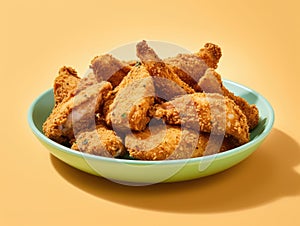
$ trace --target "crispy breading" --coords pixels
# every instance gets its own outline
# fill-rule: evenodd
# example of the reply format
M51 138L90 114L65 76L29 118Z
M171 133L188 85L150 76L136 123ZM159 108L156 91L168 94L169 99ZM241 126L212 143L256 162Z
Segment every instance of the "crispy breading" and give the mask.
M58 76L55 78L53 88L55 104L55 106L62 102L65 98L70 97L73 95L80 81L80 77L77 74L76 70L70 67L65 66L61 68L60 68Z
M82 78L78 84L78 85L75 91L75 94L77 94L83 90L91 86L100 82L102 81L98 81L95 74L94 75L93 71L89 71L89 73L88 73L83 77Z
M95 129L95 130L83 132L76 136L76 140L71 147L71 149L77 150L82 152L101 156L110 157L118 157L124 155L126 151L121 139L114 131L109 129L103 124L98 124Z
M218 67L218 63L222 55L221 49L218 45L211 43L206 43L203 48L200 49L198 53L195 54L201 58L201 59L205 61L205 62L208 67L216 69Z
M226 136L230 135L238 140L239 144L243 144L249 141L249 129L246 117L237 105L230 99L219 94L199 93L189 94L178 97L171 101L155 106L151 113L154 117L163 118L168 124L175 125L179 125L197 130L199 128L201 132L211 132L214 134L225 134Z
M247 119L248 127L249 125L249 130L251 130L257 126L259 119L259 113L257 108L254 104L250 104L243 98L239 96L237 96L233 93L228 90L223 84L221 78L221 76L214 70L210 68L206 72L204 76L199 80L198 84L202 91L208 93L218 93L228 97L234 101L240 108L245 115Z
M208 67L204 60L203 60L194 54L178 54L177 56L164 59L164 61L168 66L172 68L175 73L179 76L179 78L191 87L196 91L200 90L197 83L199 79L203 76L205 72Z
M112 55L108 54L104 54L106 55L96 56L91 62L91 66L90 66L93 70L93 71L96 76L98 82L103 81L107 81L111 83L113 87L115 87L120 84L120 83L126 74L130 71L131 67L127 64L126 64L115 58Z
M136 130L144 130L147 124L150 120L147 114L148 110L154 103L154 85L151 77L143 65L133 67L131 71L126 75L122 81L111 93L110 97L104 106L104 112L107 124L111 126L115 129L125 131L129 129Z
M224 90L226 89L223 85L221 77L218 73L216 73L214 69L210 68L208 68L205 72L205 74L199 79L198 83L199 87L201 90L201 92L210 93L217 93L223 95L224 95Z
M136 47L137 51L137 55L152 77L155 77L154 82L156 91L156 95L165 99L168 100L176 96L188 93L190 94L195 92L192 88L179 78L177 74L172 70L172 68L165 64L163 60L160 59L153 49L149 47L146 41L140 41Z
M199 157L205 155L209 155L228 150L236 146L228 142L228 139L221 136L215 136L211 137L209 133L199 133L193 130L183 130L179 127L170 125L164 126L159 125L152 127L140 132L135 132L126 136L125 141L125 145L131 157L142 160L164 160L181 159Z
M59 143L67 143L74 138L74 133L78 133L83 130L88 129L95 121L95 114L103 103L103 98L112 88L110 83L106 82L102 82L93 85L83 90L79 93L71 98L65 99L55 107L53 108L52 112L44 123L43 126L43 131L46 136L55 141Z

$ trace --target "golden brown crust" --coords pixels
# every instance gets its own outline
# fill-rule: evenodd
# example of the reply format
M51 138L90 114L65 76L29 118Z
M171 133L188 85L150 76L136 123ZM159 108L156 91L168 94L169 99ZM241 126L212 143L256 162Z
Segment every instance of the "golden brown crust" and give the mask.
M113 87L115 87L120 84L120 83L124 77L130 70L131 69L129 65L122 62L111 55L109 54L104 54L106 55L96 56L91 62L91 66L90 66L93 70L94 74L96 75L97 79L98 82L103 81L107 81L111 83Z
M155 126L150 129L148 128L144 131L134 133L126 136L125 141L125 145L131 157L142 160L163 160L184 159L198 157L205 155L209 155L228 150L236 146L228 143L229 139L218 136L210 137L210 133L199 133L192 130L183 130L179 127L173 126Z
M95 130L83 132L76 136L76 142L74 142L71 148L82 152L101 156L110 157L118 157L124 155L126 151L121 139L114 131L109 129L103 124L98 124Z
M151 77L146 69L142 65L134 67L116 88L111 92L111 95L104 107L105 116L107 124L118 130L125 131L129 129L136 130L144 130L147 124L150 120L147 113L149 109L154 103L154 85Z
M59 75L55 78L53 88L54 95L55 105L57 105L62 102L65 98L70 97L73 95L80 81L80 77L78 76L76 71L73 68L64 66L59 71Z
M203 48L200 49L198 53L195 54L205 61L208 66L208 67L216 69L218 65L218 63L222 55L221 49L218 45L211 43L206 43Z
M249 130L251 130L257 126L259 119L259 113L257 107L254 105L249 104L245 99L239 96L236 96L225 87L222 82L221 77L218 73L213 70L213 69L210 68L206 71L204 76L200 78L198 84L202 91L208 93L218 93L223 95L226 96L234 101L239 107L245 115L247 119L248 127L249 125Z
M80 93L70 98L66 99L53 108L52 112L44 123L43 126L43 131L46 136L51 139L59 143L65 143L69 141L74 138L74 132L78 133L82 130L88 129L91 124L95 122L94 118L95 114L103 103L103 97L111 88L111 84L107 82L101 82L81 91Z
M200 58L194 54L178 54L177 56L165 59L164 60L165 63L170 67L171 67L175 74L177 74L181 80L187 84L191 87L196 91L200 90L197 83L199 79L203 76L205 72L208 67L205 61Z
M175 96L184 94L188 93L190 94L196 92L189 85L182 81L174 71L159 58L153 49L149 47L146 41L142 41L137 44L137 55L142 62L145 66L149 73L153 77L157 77L154 82L155 82L156 93L158 96L168 100Z
M163 118L168 124L175 125L179 125L195 129L197 130L200 126L200 132L211 132L215 134L224 134L229 135L237 139L241 145L249 141L249 129L246 117L237 105L230 99L219 94L214 94L196 93L194 94L190 94L175 98L174 100L156 106L151 112L154 117ZM199 127L195 126L199 124Z

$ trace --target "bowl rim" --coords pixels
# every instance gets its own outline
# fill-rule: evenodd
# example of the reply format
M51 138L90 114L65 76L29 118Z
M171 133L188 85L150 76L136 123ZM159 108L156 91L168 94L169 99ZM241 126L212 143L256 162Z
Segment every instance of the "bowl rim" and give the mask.
M267 99L258 92L246 86L230 80L226 79L222 79L225 83L236 86L249 92L257 96L263 103L269 114L266 125L264 129L260 135L251 140L247 143L240 146L221 153L199 157L183 159L169 160L161 160L153 161L141 160L121 159L105 157L81 152L72 149L64 146L50 139L43 134L36 126L33 120L33 113L35 109L36 105L40 100L43 97L49 92L53 92L53 88L48 89L39 95L31 104L28 111L27 117L28 123L33 133L40 139L47 144L54 148L77 157L103 161L114 163L119 163L139 165L154 165L159 164L170 165L188 163L198 163L202 161L211 161L213 157L213 159L221 159L226 158L234 154L242 152L263 141L270 132L274 124L275 116L273 108Z

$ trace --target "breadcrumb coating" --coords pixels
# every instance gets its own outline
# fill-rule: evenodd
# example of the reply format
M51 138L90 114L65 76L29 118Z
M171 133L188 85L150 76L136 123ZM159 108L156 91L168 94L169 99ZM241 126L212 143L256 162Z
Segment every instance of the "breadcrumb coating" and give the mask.
M108 54L97 56L92 60L87 76L80 78L73 68L64 66L60 69L53 86L55 105L51 113L43 125L43 131L46 136L59 143L78 151L101 156L114 158L119 157L126 158L129 153L130 158L145 160L161 160L184 159L210 155L228 150L249 142L249 131L258 125L259 113L257 107L253 104L249 104L243 97L236 96L223 85L221 77L215 70L222 55L220 47L211 43L207 43L198 52L190 54L182 54L162 60L145 41L140 41L136 47L137 55L141 62L134 60L125 62L119 60Z
M76 70L71 67L69 67L63 66L59 71L59 75L55 78L53 88L55 104L55 106L62 102L64 99L73 96L76 89L80 81L80 77L77 74Z
M211 43L206 43L203 48L200 49L198 53L195 54L198 56L206 62L206 65L208 65L208 67L216 69L219 66L217 65L222 55L221 49L218 45Z
M211 132L222 135L223 134L230 135L238 140L241 145L249 141L249 129L246 117L237 105L230 99L219 94L199 93L189 94L178 97L171 101L155 106L151 113L154 117L163 118L168 124L175 125L179 125L191 128L197 129L196 125L199 125L201 132Z
M98 124L95 130L91 131L87 131L83 132L76 136L76 140L70 148L76 150L86 153L93 154L100 156L111 157L118 157L124 155L126 151L121 139L114 131L109 129L103 124Z
M46 136L55 141L59 143L67 143L74 138L74 132L78 133L83 130L88 129L95 121L95 114L103 103L103 98L106 94L112 88L110 83L106 82L100 82L102 83L95 84L88 88L83 90L78 94L68 99L66 99L53 108L52 112L46 120L43 125L43 131Z
M225 138L222 136L212 136L208 133L199 133L193 130L182 130L180 127L167 125L168 126L155 126L150 129L148 127L145 131L135 132L126 136L125 141L125 145L131 157L142 160L163 160L184 159L198 157L205 155L209 155L228 150L237 146L234 142L229 142L230 138Z
M144 66L140 65L132 68L130 72L124 78L120 84L112 91L109 99L106 103L104 107L105 116L107 124L111 126L116 130L125 131L129 129L136 130L144 130L150 120L148 113L149 108L154 104L154 85L151 77L148 72Z
M112 55L108 54L104 54L106 55L96 56L91 62L91 66L90 66L93 70L93 71L96 76L98 82L103 81L107 81L111 83L113 87L115 87L120 84L120 83L126 74L130 71L131 67L127 64L126 64L115 58Z
M259 114L258 109L254 104L250 104L243 98L239 96L234 95L234 93L230 92L223 84L221 78L221 77L214 69L210 68L205 72L205 75L199 80L198 84L202 91L202 92L209 93L218 93L223 95L226 96L234 101L245 115L247 119L248 127L249 125L249 130L251 130L256 127L259 121Z
M196 91L200 91L198 84L198 80L203 76L205 72L208 67L205 61L203 60L199 57L194 54L178 54L177 56L165 59L164 60L165 63L170 67L171 67L175 74L177 74L181 80L187 84L191 87Z
M176 96L188 93L190 94L196 92L190 86L180 79L178 75L172 70L172 68L165 64L158 56L152 48L148 46L147 41L142 41L137 44L136 50L137 48L137 55L144 65L149 72L151 76L159 78L154 80L155 83L156 95L163 98L168 100Z
M199 52L195 53L187 54L178 54L177 56L168 58L164 60L167 65L172 68L174 72L178 75L180 79L186 83L196 91L201 91L200 87L198 86L198 82L200 78L204 75L206 70L209 68L217 68L218 63L221 56L221 48L214 44L210 43L206 43L203 48L201 48Z

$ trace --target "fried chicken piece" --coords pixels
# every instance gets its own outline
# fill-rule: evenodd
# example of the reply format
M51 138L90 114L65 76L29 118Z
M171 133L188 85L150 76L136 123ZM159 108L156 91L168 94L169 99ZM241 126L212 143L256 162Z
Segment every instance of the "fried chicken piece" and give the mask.
M194 94L189 94L178 97L168 102L155 106L155 108L150 111L151 115L158 118L163 118L168 124L175 125L179 125L197 130L203 132L207 132L218 135L224 134L227 136L233 136L241 145L249 141L249 129L246 117L237 105L230 99L219 94L213 93L214 94L204 93L196 93Z
M212 136L208 133L199 133L193 130L183 130L179 127L170 125L164 126L158 125L160 126L155 126L150 129L148 128L144 131L134 133L126 136L125 141L125 145L131 157L142 160L163 160L184 159L198 157L205 155L209 155L228 150L236 147L234 143L229 142L229 139L222 136Z
M46 136L51 139L59 143L64 144L68 144L70 140L74 138L74 134L78 133L91 127L95 121L95 114L103 103L103 98L112 88L111 84L107 82L102 82L93 85L83 90L79 93L71 98L66 98L60 103L55 107L53 108L52 112L44 123L43 126L43 131Z
M137 51L137 55L138 57L149 72L152 77L154 77L154 80L156 95L165 99L169 100L175 96L186 94L186 93L190 94L196 92L192 88L180 79L174 72L164 61L160 59L153 49L149 47L145 40L138 43L136 47Z
M91 61L91 65L90 68L94 70L93 71L96 76L98 82L103 81L107 81L111 83L113 87L113 88L120 84L120 83L130 70L132 68L127 64L126 64L115 58L112 55L108 54L104 54L106 55L97 56Z
M133 130L144 130L147 124L150 120L147 114L149 109L154 103L154 85L151 77L143 65L133 67L131 71L126 75L122 81L111 93L109 100L105 103L104 108L104 112L107 124L111 126L115 129L119 131L127 131L129 128Z
M87 88L100 82L102 81L98 81L96 76L92 70L90 69L89 68L90 72L89 70L86 75L83 77L82 78L78 84L77 89L76 87L75 94L77 94L81 92L81 91Z
M216 69L218 65L217 65L222 55L221 49L218 45L211 43L206 43L204 46L204 48L201 48L198 53L195 54L200 58L205 61L205 62L208 67Z
M198 53L190 54L178 54L177 56L164 59L164 61L168 66L172 68L175 73L179 76L179 78L190 86L196 91L200 91L198 84L199 79L205 74L205 72L209 67L216 68L218 63L221 56L221 49L217 45L210 43L206 43L203 49L202 47Z
M194 54L179 54L175 57L164 59L164 62L170 67L171 67L175 74L177 74L182 81L183 81L191 87L196 91L200 91L198 84L198 80L203 76L205 72L208 67L204 60L203 60Z
M55 105L56 106L64 100L65 98L70 97L73 95L80 81L80 77L77 74L76 70L70 67L63 66L59 71L59 75L55 78L53 88L54 95Z
M240 108L245 115L247 119L249 130L251 130L257 126L259 119L259 113L257 108L254 104L250 104L243 98L239 96L235 96L234 93L230 92L223 84L221 78L221 76L214 70L210 68L206 72L204 76L199 80L198 84L202 91L206 93L218 93L222 95L226 96L234 101Z
M76 140L71 147L72 149L86 153L107 157L118 157L124 155L126 151L121 139L114 131L109 129L103 124L98 124L95 130L83 132L76 136Z

